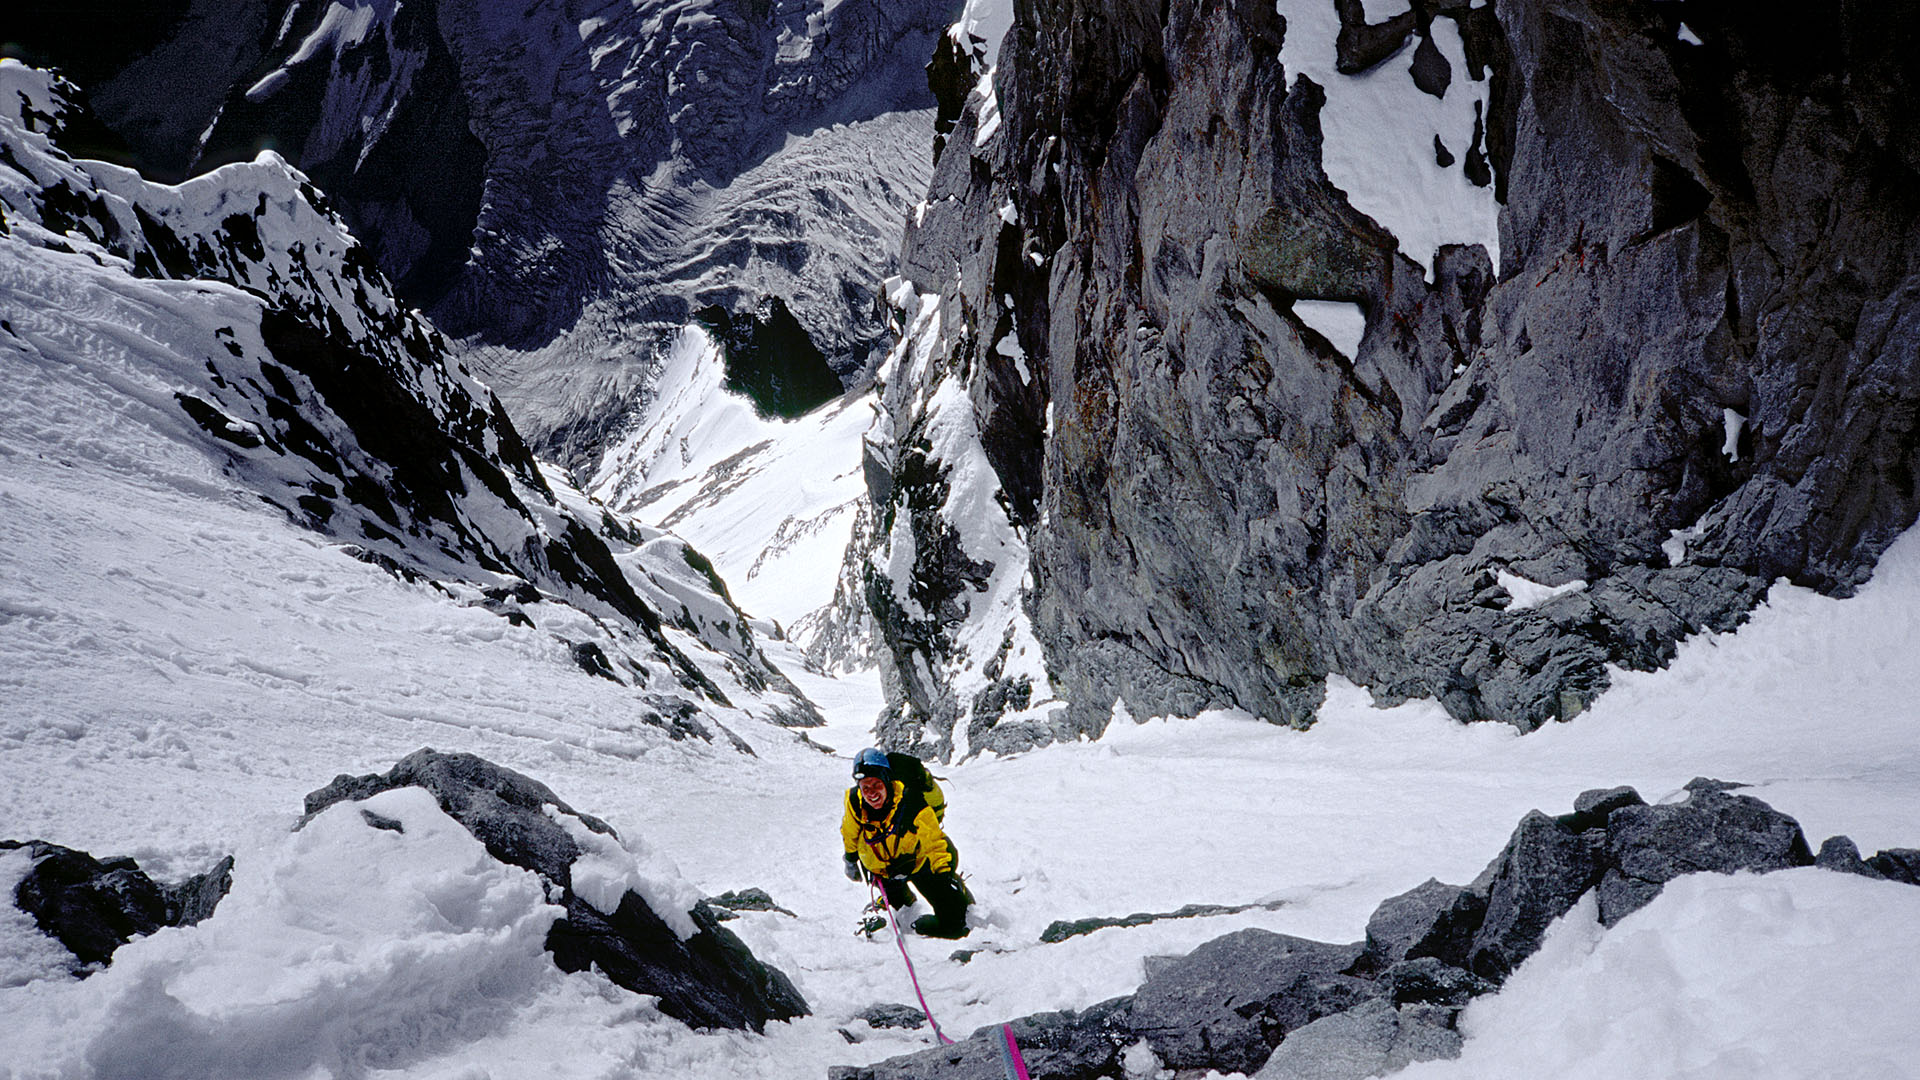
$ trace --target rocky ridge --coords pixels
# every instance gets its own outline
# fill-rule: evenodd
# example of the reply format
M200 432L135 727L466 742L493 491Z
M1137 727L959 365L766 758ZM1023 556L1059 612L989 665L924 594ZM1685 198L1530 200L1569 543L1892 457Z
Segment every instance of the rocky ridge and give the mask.
M13 61L0 62L0 240L31 257L8 275L9 331L17 342L81 331L40 322L30 301L41 275L92 275L109 292L156 282L147 300L168 306L196 339L170 378L171 399L149 403L220 461L239 485L374 564L519 625L549 632L584 671L634 687L648 722L680 737L715 738L712 710L738 706L785 723L817 724L819 714L758 650L748 623L683 542L611 515L536 462L496 397L454 360L433 324L395 298L388 282L306 178L272 154L172 187L150 184L125 168L70 158L58 145L64 126L78 114L69 86Z
M660 340L712 307L749 326L775 302L789 311L840 379L857 383L885 344L876 288L892 258L901 215L926 184L931 101L921 69L937 33L954 16L947 3L789 0L653 0L640 4L498 6L464 0L319 5L273 0L206 0L139 21L144 38L117 49L56 17L32 28L47 59L86 71L99 115L154 177L175 180L275 147L327 193L383 272L458 342L465 358L499 387L543 457L589 470L606 436L650 394Z
M1863 861L1846 837L1829 838L1813 856L1797 823L1730 783L1698 778L1674 799L1650 806L1630 787L1583 792L1567 815L1530 814L1519 824L1506 847L1474 882L1462 887L1431 880L1378 906L1361 941L1338 946L1252 928L1228 934L1179 957L1148 958L1145 980L1135 993L1081 1009L1031 1015L1010 1022L1034 1080L1082 1080L1123 1075L1239 1073L1265 1080L1384 1075L1413 1061L1459 1056L1458 1014L1474 997L1494 991L1540 945L1549 925L1592 893L1602 926L1610 927L1655 899L1666 882L1691 873L1763 873L1808 865L1916 885L1916 851L1896 848ZM931 1078L995 1080L1004 1075L997 1024L953 1045L830 1073L834 1080L917 1080Z
M889 744L957 754L1099 733L1119 713L1184 715L1230 705L1288 725L1310 724L1331 672L1369 687L1382 704L1430 696L1459 718L1532 727L1577 715L1607 684L1607 666L1658 667L1685 635L1733 628L1777 577L1844 596L1915 516L1915 170L1920 146L1894 104L1913 82L1914 16L1881 8L1813 26L1702 4L1474 6L1433 0L1371 27L1359 3L1107 5L1022 2L992 70L963 42L935 56L944 145L928 200L903 242L904 313L934 307L885 374L891 413L868 457L873 516L856 570L891 658ZM1481 185L1498 199L1498 238L1417 251L1387 226L1394 215L1350 184L1346 79L1361 74L1408 104L1473 94L1473 137L1435 130L1426 159L1379 157L1379 172ZM957 542L990 503L1017 540L992 552ZM1007 678L1000 648L1032 635L1044 653L1044 677ZM1338 56L1322 83L1288 67L1312 45ZM959 424L977 432L957 451L930 434ZM1321 315L1349 312L1353 338ZM1019 710L1057 696L1071 707Z

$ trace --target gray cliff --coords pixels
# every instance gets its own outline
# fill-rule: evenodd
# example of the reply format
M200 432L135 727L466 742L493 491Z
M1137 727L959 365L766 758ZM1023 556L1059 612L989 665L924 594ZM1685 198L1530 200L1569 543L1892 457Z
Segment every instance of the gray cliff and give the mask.
M941 313L937 331L882 374L889 412L870 449L865 593L890 654L886 740L948 752L1006 749L1103 730L1117 699L1137 716L1235 705L1280 723L1310 724L1331 672L1368 686L1381 703L1431 696L1461 720L1501 720L1525 730L1576 715L1607 685L1607 666L1658 667L1685 635L1736 627L1777 577L1843 596L1868 577L1878 555L1915 517L1920 141L1902 103L1915 86L1920 10L1842 3L1828 18L1788 19L1734 4L1415 1L1411 12L1369 28L1357 0L1301 0L1338 10L1340 75L1405 76L1430 95L1471 77L1489 85L1470 143L1433 152L1498 199L1498 262L1479 244L1415 253L1329 181L1321 115L1329 90L1280 62L1290 23L1263 2L1020 0L991 84L995 101L948 91L929 209L906 232L901 273ZM957 541L974 528L952 493L979 480L941 445L940 384L959 379L1000 507L1025 556L997 566ZM1050 685L1014 684L980 648L993 618L1040 641ZM1298 301L1357 303L1365 318L1357 348L1338 344L1295 312ZM964 88L986 63L951 46L929 70ZM994 581L1023 579L1018 613L985 609ZM1463 41L1467 70L1451 70L1434 41ZM1071 707L1018 710L1056 695ZM1533 585L1569 588L1538 603Z

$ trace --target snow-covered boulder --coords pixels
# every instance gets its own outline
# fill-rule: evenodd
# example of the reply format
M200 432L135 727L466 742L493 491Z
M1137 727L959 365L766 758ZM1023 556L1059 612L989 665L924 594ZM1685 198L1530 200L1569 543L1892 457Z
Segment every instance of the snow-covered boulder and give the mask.
M74 973L83 976L109 964L115 951L130 940L168 926L190 926L210 916L231 885L233 858L226 857L208 871L171 885L153 881L132 858L97 859L87 853L40 841L0 841L0 888L18 909L31 917L39 930L72 953Z
M469 754L445 754L422 748L385 774L341 777L306 797L306 820L342 802L360 802L386 791L416 786L432 794L442 811L473 833L495 860L536 873L566 914L552 924L545 945L563 971L583 971L592 966L626 989L658 997L660 1010L693 1026L762 1029L766 1022L807 1014L807 1004L784 974L760 962L662 858L631 839L623 842L605 822L572 809L541 782ZM364 810L368 823L377 828L393 827L374 811Z

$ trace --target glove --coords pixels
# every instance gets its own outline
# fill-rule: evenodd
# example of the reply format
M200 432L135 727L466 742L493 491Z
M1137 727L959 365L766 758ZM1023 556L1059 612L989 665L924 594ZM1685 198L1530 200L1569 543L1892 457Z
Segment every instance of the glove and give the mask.
M863 881L863 871L857 856L851 853L847 853L843 857L845 877L849 880L857 883Z

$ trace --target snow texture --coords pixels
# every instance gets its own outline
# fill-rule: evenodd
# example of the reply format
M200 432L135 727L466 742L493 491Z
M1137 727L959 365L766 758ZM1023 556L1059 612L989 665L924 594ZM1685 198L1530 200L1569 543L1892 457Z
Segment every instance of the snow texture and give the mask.
M858 503L866 494L859 467L859 441L872 417L872 397L855 395L832 402L797 420L763 420L745 398L726 390L720 349L698 325L682 329L664 355L651 402L630 417L628 433L612 442L588 486L594 498L609 507L680 535L714 563L734 600L745 612L791 630L798 624L816 624L832 597L834 576L845 553Z
M1344 302L1295 299L1292 304L1292 310L1303 322L1327 339L1340 353L1350 361L1357 356L1365 328L1365 311L1357 304Z

